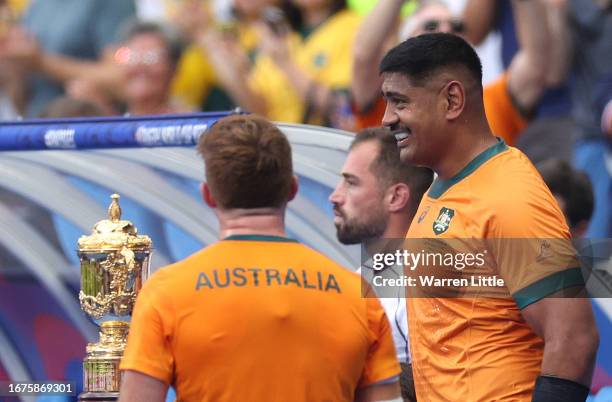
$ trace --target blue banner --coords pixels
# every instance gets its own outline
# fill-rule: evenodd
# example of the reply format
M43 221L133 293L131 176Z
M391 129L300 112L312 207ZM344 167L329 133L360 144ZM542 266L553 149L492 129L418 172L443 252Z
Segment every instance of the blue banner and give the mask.
M106 117L84 118L50 119L36 119L13 122L0 122L0 151L63 149L67 150L80 149L121 148L178 146L194 146L204 131L218 120L234 112L215 112L178 115L143 116L135 117Z

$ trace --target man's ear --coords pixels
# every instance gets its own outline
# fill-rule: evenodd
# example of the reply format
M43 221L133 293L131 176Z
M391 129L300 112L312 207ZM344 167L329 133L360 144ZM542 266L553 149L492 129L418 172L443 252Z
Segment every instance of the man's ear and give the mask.
M292 180L290 191L288 198L288 201L292 201L295 197L296 196L299 189L299 180L297 176L295 175L293 175Z
M213 197L209 186L206 182L201 182L200 187L201 192L204 202L211 208L216 208L217 206L216 202Z
M466 102L465 89L462 83L458 81L450 81L449 84L448 82L440 95L445 97L446 113L446 118L449 120L454 120L460 117L465 107Z
M410 190L408 186L404 183L397 183L390 186L387 190L387 208L390 213L402 212L409 203L410 201Z

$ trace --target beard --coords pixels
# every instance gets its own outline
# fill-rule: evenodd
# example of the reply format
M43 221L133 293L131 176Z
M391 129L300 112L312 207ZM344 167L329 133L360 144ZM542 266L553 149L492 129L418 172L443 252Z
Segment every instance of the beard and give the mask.
M357 218L350 219L345 217L344 222L340 224L336 224L338 242L346 245L362 243L372 239L374 239L382 237L386 229L388 222L388 215L383 212L381 207L380 211L372 215L365 220L360 220Z

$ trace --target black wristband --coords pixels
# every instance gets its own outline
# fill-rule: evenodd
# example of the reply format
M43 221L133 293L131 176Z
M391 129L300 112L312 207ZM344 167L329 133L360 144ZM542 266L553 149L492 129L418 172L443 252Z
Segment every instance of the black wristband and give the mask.
M551 376L539 376L537 379L534 391L532 397L532 402L584 402L589 394L589 388L583 385L570 380Z

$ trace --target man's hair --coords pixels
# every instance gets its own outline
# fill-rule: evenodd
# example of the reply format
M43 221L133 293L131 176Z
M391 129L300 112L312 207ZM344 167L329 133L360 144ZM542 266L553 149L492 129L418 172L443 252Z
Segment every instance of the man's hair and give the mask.
M128 22L123 28L123 32L122 37L125 41L129 40L138 35L147 34L153 34L159 36L165 43L170 61L175 65L177 64L182 54L185 47L185 44L178 31L173 27L169 25L150 21L141 21L136 19Z
M287 203L291 191L293 176L291 148L286 136L272 123L260 116L254 115L233 115L219 120L199 139L198 150L204 159L206 168L206 179L212 194L219 206L226 209L243 208L247 209L269 207L280 207Z
M441 70L451 68L462 68L470 74L480 88L482 88L482 63L472 46L459 36L447 33L427 33L408 39L391 49L384 57L380 64L379 73L401 73L410 79L414 85L423 85L426 80Z
M588 222L592 215L594 207L594 196L592 186L588 177L582 171L574 170L569 163L563 160L552 158L541 162L537 167L545 182L549 188L552 194L557 196L563 199L565 203L565 214L569 222L570 227L574 227L581 222Z
M379 152L376 158L369 167L370 171L378 178L378 186L383 190L396 183L404 183L409 187L411 196L411 203L410 210L414 213L418 207L420 200L431 184L433 180L433 172L428 168L406 164L401 161L396 141L389 129L381 127L367 128L359 132L355 137L350 146L349 150L353 149L360 144L372 141L379 145Z

